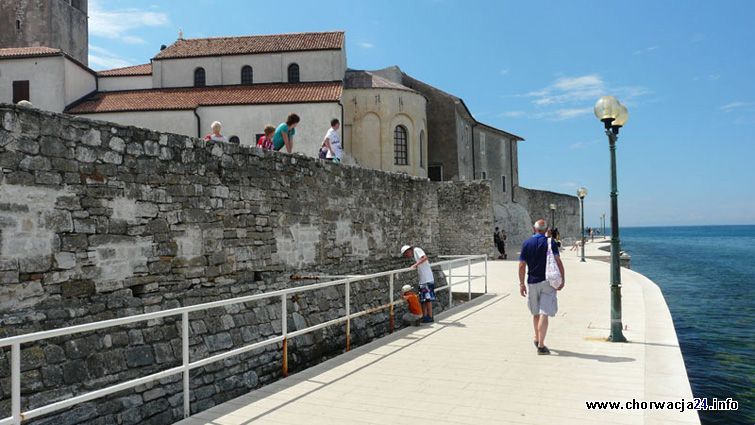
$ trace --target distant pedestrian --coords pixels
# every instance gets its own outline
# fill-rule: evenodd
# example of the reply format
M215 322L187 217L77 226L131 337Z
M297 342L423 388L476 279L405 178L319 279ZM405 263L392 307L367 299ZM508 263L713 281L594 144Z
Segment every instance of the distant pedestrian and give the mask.
M589 230L589 235L592 243L593 241L594 243L595 233L596 233L595 229L591 228Z
M494 235L494 242L497 249L499 253L498 259L506 259L507 257L505 249L505 243L507 236L503 230L496 227Z
M423 317L423 311L417 294L410 285L404 285L402 288L402 296L407 303L408 311L402 318L402 320L406 325L419 326L419 322Z
M556 244L560 250L562 246L560 234L558 228L554 228L552 231L551 237Z
M270 124L267 124L264 129L264 133L258 140L256 146L261 148L265 150L273 150L273 143L272 139L276 128Z
M424 323L429 323L433 322L432 302L436 300L434 279L428 257L421 248L408 245L404 245L401 249L401 255L407 258L413 258L415 262L410 267L418 270L419 278L419 296L424 316L421 321Z
M285 146L287 153L291 153L293 149L293 138L295 134L295 128L300 121L300 117L294 113L288 115L286 122L280 124L274 132L273 141L275 151L280 151Z
M551 353L544 343L548 328L548 316L553 317L557 312L557 292L563 289L565 282L564 268L559 256L558 248L554 242L544 236L547 226L545 220L540 219L533 224L536 234L524 242L521 248L519 270L520 294L528 299L528 306L533 318L533 325L535 333L534 343L539 355L546 355ZM546 269L549 251L552 252L562 279L559 288L554 288L546 279ZM527 282L525 285L525 275L527 275Z
M331 126L328 130L324 138L320 151L320 157L322 158L324 153L324 159L332 161L340 164L342 156L342 145L338 131L340 127L340 123L339 120L335 118L331 120Z
M222 124L218 121L214 121L211 125L211 133L204 137L204 141L223 142L228 142L227 138L221 134Z

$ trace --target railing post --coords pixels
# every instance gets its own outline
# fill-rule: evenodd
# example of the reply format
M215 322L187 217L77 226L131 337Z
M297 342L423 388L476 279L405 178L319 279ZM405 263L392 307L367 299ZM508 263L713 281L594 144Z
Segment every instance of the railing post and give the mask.
M395 328L394 309L394 275L392 272L389 276L389 300L390 304L389 309L389 325L390 333L393 333Z
M485 278L484 276L485 289L484 291L486 295L487 293L488 275L487 271L488 261L488 254L485 254L484 272Z
M183 402L184 418L188 418L190 415L190 372L189 365L190 361L189 357L189 316L188 312L182 312L182 354L183 376Z
M281 310L282 314L281 318L282 324L282 334L283 338L282 345L282 372L284 377L288 377L288 353L287 330L287 299L285 294L281 296L281 301L282 305Z
M449 261L448 268L448 279L449 299L449 309L452 308L453 304L453 297L452 290L453 292L452 283L452 271L451 264Z
M468 277L468 300L470 301L472 300L471 283L471 259L467 259Z
M346 321L346 352L350 351L350 319L351 315L350 308L350 281L345 282L345 299Z
M15 343L11 345L11 411L14 424L18 425L21 424L21 403L20 380L20 343Z

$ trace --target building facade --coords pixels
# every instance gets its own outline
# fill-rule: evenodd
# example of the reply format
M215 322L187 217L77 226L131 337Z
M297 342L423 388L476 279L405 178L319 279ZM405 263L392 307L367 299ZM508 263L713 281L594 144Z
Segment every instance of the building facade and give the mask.
M27 47L45 47L59 49L84 65L88 65L88 0L0 0L0 48Z

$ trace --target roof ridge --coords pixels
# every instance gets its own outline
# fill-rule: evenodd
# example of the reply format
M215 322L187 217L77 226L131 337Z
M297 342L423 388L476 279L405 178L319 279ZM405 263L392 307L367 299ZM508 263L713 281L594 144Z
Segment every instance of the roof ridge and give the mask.
M216 36L210 37L190 38L186 38L178 39L177 41L215 40L226 39L252 38L257 37L270 37L279 36L296 35L319 34L345 34L345 31L340 30L338 31L319 31L297 32L270 34L243 35L235 36Z

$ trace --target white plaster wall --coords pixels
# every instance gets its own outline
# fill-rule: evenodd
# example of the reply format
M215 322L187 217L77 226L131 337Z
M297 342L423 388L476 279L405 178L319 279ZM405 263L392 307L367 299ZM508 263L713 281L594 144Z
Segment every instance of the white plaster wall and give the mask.
M265 125L270 124L276 126L285 120L289 113L294 112L300 116L301 122L297 125L293 143L294 147L293 151L309 156L315 156L330 125L330 120L334 118L341 119L341 106L337 103L306 103L302 104L242 105L199 107L198 112L201 118L201 126L203 135L210 132L210 124L214 121L220 121L223 125L222 134L227 137L238 136L242 145L252 145L256 143L254 136L262 133Z
M344 123L351 128L351 137L346 142L346 150L361 166L389 171L404 172L411 175L422 177L427 177L427 146L426 99L421 95L413 92L390 89L346 89L344 93ZM399 166L394 164L394 128L400 124L408 129L408 166ZM424 163L420 167L420 148L424 153ZM425 135L422 148L420 144L420 134L423 130Z
M96 77L68 59L64 59L65 81L65 104L68 105L77 100L91 93L97 89L97 84Z
M99 91L108 91L131 90L149 89L152 88L152 75L143 75L141 76L106 77L99 77L98 80L99 88L98 86Z
M205 68L207 85L233 85L240 84L241 68L245 65L253 66L253 83L274 83L287 81L287 70L290 63L297 63L300 68L300 78L301 82L326 81L343 81L345 70L345 53L341 50L326 51L297 52L269 54L222 56L198 58L172 59L158 60L153 62L153 84L154 88L165 87L184 87L193 86L194 78L194 70L198 67Z
M30 100L35 108L56 112L62 112L65 107L64 57L60 56L49 57L20 59L10 59L0 60L0 102L12 103L13 97L12 82L18 80L30 80Z
M125 125L131 125L150 129L158 131L180 134L195 137L197 136L197 131L196 118L191 110L187 111L150 111L128 112L115 112L88 114L81 114L80 116L91 119L107 121Z

